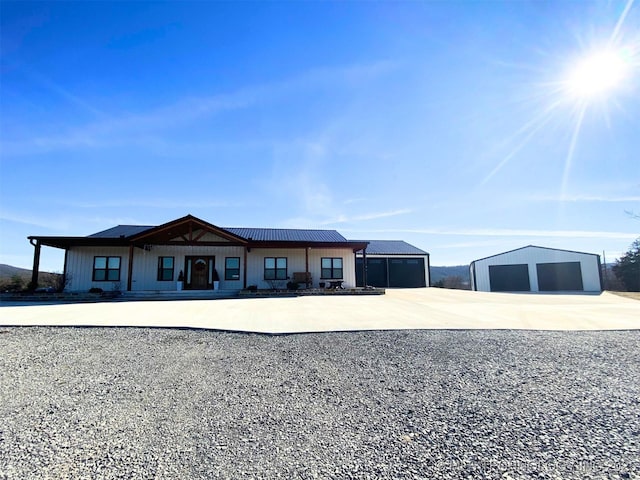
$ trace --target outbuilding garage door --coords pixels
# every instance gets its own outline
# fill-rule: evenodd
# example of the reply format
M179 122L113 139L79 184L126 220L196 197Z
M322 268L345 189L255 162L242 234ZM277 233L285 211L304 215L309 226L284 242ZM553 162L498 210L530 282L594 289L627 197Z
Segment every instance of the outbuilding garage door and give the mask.
M536 265L537 271L539 291L583 291L583 281L581 271L580 262L563 262L559 263L544 263Z
M493 292L504 292L531 291L528 268L528 264L516 264L514 265L493 265L489 266L490 289Z
M367 284L376 287L394 287L403 288L426 287L425 268L424 258L367 258ZM356 282L357 286L363 286L362 270L363 258L356 258Z

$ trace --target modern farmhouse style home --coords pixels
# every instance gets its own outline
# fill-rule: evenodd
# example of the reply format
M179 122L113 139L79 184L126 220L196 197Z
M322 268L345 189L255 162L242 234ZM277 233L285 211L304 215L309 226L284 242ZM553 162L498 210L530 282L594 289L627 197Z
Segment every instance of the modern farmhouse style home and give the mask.
M285 288L289 280L308 287L333 286L356 287L356 252L366 257L367 241L350 241L334 230L313 230L258 228L222 228L190 215L158 226L121 225L85 237L33 236L28 237L35 250L34 255L33 280L36 285L41 246L65 249L64 273L70 281L65 291L87 291L93 287L104 290L141 291L210 290L240 290L254 285L258 288Z

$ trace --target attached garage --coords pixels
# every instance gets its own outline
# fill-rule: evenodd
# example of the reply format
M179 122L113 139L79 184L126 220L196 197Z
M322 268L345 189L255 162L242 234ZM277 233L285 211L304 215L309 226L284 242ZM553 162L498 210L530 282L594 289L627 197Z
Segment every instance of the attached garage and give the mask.
M367 278L367 285L384 288L392 287L401 288L417 288L429 286L429 254L403 241L375 240L370 240L366 252ZM356 284L364 287L364 253L361 251L356 253Z
M600 263L600 257L594 254L534 246L528 246L471 262L470 269L472 289L479 291L504 292L601 292Z

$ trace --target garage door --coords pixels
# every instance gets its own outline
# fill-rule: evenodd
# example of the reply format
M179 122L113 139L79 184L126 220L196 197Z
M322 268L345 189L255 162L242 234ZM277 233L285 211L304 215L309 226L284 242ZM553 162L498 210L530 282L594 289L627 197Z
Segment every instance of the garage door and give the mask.
M517 264L513 265L489 265L490 289L493 292L504 292L531 291L528 268L528 264Z
M367 284L376 287L394 287L403 288L426 287L425 268L424 258L367 258ZM357 286L363 286L362 273L362 268L363 258L356 258L356 282Z
M369 286L380 287L387 287L387 266L385 258L367 258L367 283ZM363 279L363 274L362 270L363 260L362 258L356 258L356 282L357 286L364 286Z
M544 263L536 265L538 278L539 291L583 291L583 281L581 271L580 262L563 262L559 263Z
M423 258L391 258L388 265L389 271L389 287L407 288L426 287L424 260Z

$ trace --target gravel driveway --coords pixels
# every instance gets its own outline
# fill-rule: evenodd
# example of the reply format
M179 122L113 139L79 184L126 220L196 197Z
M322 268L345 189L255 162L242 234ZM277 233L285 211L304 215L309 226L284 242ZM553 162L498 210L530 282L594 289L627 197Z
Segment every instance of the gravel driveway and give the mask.
M368 332L270 336L191 330L125 328L2 328L0 335L0 479L53 478L285 478L540 479L640 478L640 332L430 331Z

